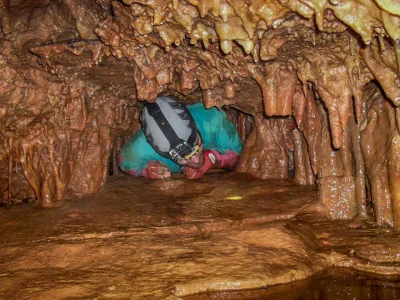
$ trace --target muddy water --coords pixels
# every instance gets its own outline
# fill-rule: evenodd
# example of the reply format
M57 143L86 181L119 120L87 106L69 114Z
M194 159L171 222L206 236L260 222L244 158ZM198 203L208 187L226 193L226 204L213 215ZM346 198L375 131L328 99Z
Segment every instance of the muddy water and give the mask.
M240 291L209 293L184 297L185 300L205 300L228 299L232 300L257 299L282 300L326 300L330 299L353 300L374 300L378 299L391 300L396 300L400 299L400 281L396 278L375 277L370 275L353 273L345 269L331 270L317 275L312 278L288 284L269 287L263 289Z
M316 187L300 186L289 180L262 180L234 173L212 173L199 180L191 181L179 176L163 181L156 181L125 176L110 178L100 194L82 199L68 201L63 206L50 209L42 209L33 205L24 205L0 209L0 239L2 246L0 261L0 299L69 299L73 298L150 299L176 299L209 291L218 292L248 290L288 283L302 285L307 278L334 267L345 267L365 272L396 275L400 273L400 235L398 231L377 226L368 219L341 221L329 220L323 207L319 204ZM285 291L290 296L294 289Z
M353 300L357 299L362 300L374 300L378 299L391 300L395 300L400 299L400 282L397 280L390 280L387 278L377 278L370 276L359 274L341 274L343 271L336 274L326 275L313 279L307 287L296 299L332 299Z

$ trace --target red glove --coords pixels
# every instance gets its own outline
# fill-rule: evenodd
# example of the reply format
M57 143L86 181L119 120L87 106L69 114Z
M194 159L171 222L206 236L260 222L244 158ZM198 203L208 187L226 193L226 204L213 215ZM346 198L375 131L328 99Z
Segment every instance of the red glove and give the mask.
M236 164L238 158L238 154L231 150L223 154L221 154L216 150L212 150L212 152L214 155L216 159L215 167L217 168L226 169L233 169Z
M199 178L210 169L215 165L216 160L215 156L211 150L207 150L203 152L204 163L203 166L198 169L196 169L188 167L184 167L183 172L189 179L197 179Z
M158 161L150 161L145 168L141 171L140 175L151 179L158 179L167 178L171 176L170 172L168 167Z

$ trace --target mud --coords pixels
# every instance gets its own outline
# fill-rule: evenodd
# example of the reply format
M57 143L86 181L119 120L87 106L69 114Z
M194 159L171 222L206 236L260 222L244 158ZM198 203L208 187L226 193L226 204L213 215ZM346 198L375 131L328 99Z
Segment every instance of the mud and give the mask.
M133 299L175 299L201 292L251 289L303 280L332 267L344 267L365 272L398 275L398 263L400 234L395 230L376 226L372 220L366 219L332 221L318 200L317 189L296 184L293 180L262 180L242 174L228 173L212 173L197 181L189 181L179 174L162 182L124 176L112 177L99 195L68 202L61 207L44 210L29 204L0 209L2 222L0 233L2 244L0 298L16 298L65 299L69 297Z

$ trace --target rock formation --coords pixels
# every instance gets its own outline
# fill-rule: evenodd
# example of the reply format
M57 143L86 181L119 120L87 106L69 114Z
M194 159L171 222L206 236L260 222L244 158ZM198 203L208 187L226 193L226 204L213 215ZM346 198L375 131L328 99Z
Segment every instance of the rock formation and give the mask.
M37 198L45 206L53 206L63 199L97 192L105 182L108 172L118 173L115 157L124 140L139 128L138 117L143 100L154 101L159 94L171 94L188 103L202 101L207 105L235 111L231 113L243 140L248 135L237 169L264 178L283 178L292 176L301 184L318 184L321 199L333 218L351 218L357 215L365 216L371 202L377 223L400 227L400 143L399 131L400 79L400 5L390 0L269 0L240 1L228 0L153 0L149 1L77 0L39 0L35 1L3 0L0 4L1 27L0 40L0 68L2 75L0 86L0 188L3 204Z

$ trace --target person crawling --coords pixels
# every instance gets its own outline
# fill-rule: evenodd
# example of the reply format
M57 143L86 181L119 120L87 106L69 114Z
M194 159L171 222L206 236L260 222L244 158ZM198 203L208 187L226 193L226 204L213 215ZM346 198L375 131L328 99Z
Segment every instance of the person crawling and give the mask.
M198 179L209 170L213 168L232 169L235 165L242 147L237 131L233 123L229 121L225 113L215 108L206 109L202 103L186 106L171 97L161 96L153 103L146 103L140 118L142 129L137 131L133 138L122 147L118 159L119 166L123 172L130 175L141 176L153 179L159 179L171 177L171 173L183 173L190 179Z

